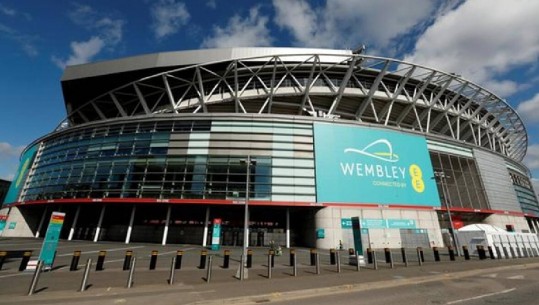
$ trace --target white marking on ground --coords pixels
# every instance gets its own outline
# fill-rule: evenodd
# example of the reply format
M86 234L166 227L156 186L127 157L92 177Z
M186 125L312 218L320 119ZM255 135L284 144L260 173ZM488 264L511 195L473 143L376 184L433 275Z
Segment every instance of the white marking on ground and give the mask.
M483 275L480 277L491 278L496 278L498 274L496 273L492 273L494 274L489 274Z
M522 275L517 275L515 276L507 277L507 279L513 279L517 280L515 279L522 280L526 278Z
M477 300L483 298L497 295L501 294L505 294L513 291L517 289L516 288L513 288L509 289L497 292L481 295L469 298L462 299L453 301L446 303L447 305L454 304L462 303L473 300Z

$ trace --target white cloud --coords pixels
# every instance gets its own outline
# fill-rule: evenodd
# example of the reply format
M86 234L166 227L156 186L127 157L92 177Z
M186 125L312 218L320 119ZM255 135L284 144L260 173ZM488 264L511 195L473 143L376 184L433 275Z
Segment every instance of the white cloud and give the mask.
M190 17L190 15L184 3L180 2L175 2L175 0L159 0L151 9L151 16L153 20L152 28L157 39L161 39L167 36L177 33L182 26L186 25Z
M206 6L210 8L215 9L217 8L217 5L216 0L209 0L206 2Z
M539 170L539 144L533 144L528 146L528 148L526 156L524 160L524 164L531 170Z
M384 1L370 0L327 0L324 7L313 7L306 1L272 0L276 12L275 23L282 28L290 31L295 40L295 44L299 46L341 48L354 48L364 44L375 49L384 49L389 47L394 39L399 36L407 33L433 15L436 1L424 0L418 0L408 1L404 6L400 0L388 0Z
M59 67L63 69L68 65L81 64L89 62L97 55L105 49L111 50L122 41L124 20L120 19L115 19L109 16L102 15L89 6L76 4L75 9L69 12L69 17L73 23L80 26L89 31L95 33L88 40L82 41L72 41L70 44L71 53L66 60L55 56L52 57L52 61Z
M517 108L517 111L522 118L529 123L539 123L539 94L538 92L535 96L528 100L520 103Z
M16 158L20 155L24 148L24 146L14 146L9 143L5 142L0 142L0 160L6 160L12 158Z
M0 23L0 37L4 37L9 40L16 42L29 57L34 57L38 55L38 51L34 43L37 38L33 36L23 34L16 30Z
M437 68L450 73L457 73L482 85L502 96L508 96L515 92L522 86L509 79L503 79L503 74L517 67L536 62L539 55L539 19L536 14L539 9L539 1L529 0L506 1L502 0L476 0L465 2L453 10L438 18L417 40L414 52L405 57L406 60Z
M13 9L5 6L6 5L0 4L0 12L5 15L10 16L15 16L17 14L16 10Z
M105 42L101 38L97 37L93 37L87 41L79 42L71 42L71 45L70 45L72 53L66 61L65 61L55 57L52 58L53 62L57 64L60 68L64 68L68 65L74 65L86 63L88 62L105 47Z
M246 18L242 19L238 14L229 19L227 26L223 28L215 26L213 30L213 35L204 39L201 47L212 48L239 47L254 46L270 46L273 40L267 27L268 17L260 15L258 6L250 9L249 14Z

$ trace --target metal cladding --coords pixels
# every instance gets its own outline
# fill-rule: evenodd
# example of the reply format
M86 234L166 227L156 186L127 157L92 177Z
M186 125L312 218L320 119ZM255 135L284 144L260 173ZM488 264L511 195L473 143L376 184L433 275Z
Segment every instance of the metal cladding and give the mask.
M527 149L527 135L523 122L511 106L495 94L455 74L393 59L357 54L347 50L302 49L294 48L238 48L233 49L203 50L154 54L99 63L68 67L62 81L68 116L57 130L93 122L132 117L203 113L226 113L267 114L319 117L335 120L346 120L410 130L425 134L441 136L498 152L518 161L522 161Z

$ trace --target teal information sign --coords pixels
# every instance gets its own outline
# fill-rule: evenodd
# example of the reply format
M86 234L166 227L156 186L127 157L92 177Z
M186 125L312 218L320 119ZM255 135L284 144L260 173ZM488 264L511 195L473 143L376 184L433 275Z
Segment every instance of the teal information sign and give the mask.
M317 202L392 204L399 205L440 206L440 201L435 181L431 162L425 137L366 127L337 125L333 124L314 123L316 170Z
M65 213L57 212L53 212L51 216L49 224L42 247L39 257L39 260L43 261L43 266L51 268L54 261L56 251L61 230L64 222L65 217Z
M359 224L362 229L417 229L415 220L409 219L359 219ZM353 229L352 218L341 218L341 229Z
M214 251L218 251L220 248L220 243L221 227L221 223L222 223L221 219L217 218L213 220L212 240L211 249Z

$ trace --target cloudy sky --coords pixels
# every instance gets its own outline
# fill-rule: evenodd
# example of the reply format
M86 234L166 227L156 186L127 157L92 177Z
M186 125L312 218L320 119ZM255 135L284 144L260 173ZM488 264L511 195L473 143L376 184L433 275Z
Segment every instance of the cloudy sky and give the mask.
M65 116L60 80L65 66L141 54L165 51L242 46L285 46L353 49L363 44L367 46L366 54L398 58L458 74L483 86L508 101L519 113L526 124L529 136L529 147L525 163L531 168L534 178L539 178L539 16L539 0L473 0L463 1L441 0L281 0L265 1L243 0L165 0L63 1L0 0L0 140L0 178L12 179L16 171L19 154L26 145L54 129Z

